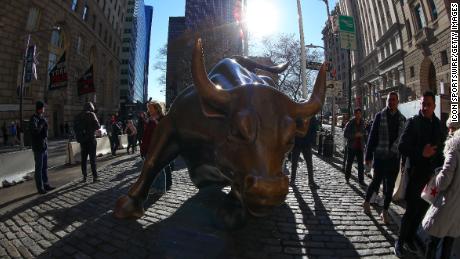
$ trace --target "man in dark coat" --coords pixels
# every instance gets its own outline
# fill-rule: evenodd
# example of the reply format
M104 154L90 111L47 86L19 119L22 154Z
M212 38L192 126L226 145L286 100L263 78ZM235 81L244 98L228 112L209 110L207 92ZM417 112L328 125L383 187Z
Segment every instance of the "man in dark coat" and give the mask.
M394 251L396 256L401 257L404 248L412 252L417 251L414 240L418 228L429 206L429 204L421 198L421 192L434 173L434 169L443 165L443 157L442 153L445 136L441 129L441 123L434 113L436 107L434 94L431 92L425 92L421 99L421 109L417 115L409 119L402 134L399 146L399 150L402 155L408 157L408 165L406 164L407 171L409 172L409 180L406 191L406 211L402 218L399 238L395 245Z
M43 101L36 101L36 111L30 119L29 125L31 136L31 141L32 149L34 154L35 166L35 172L34 176L37 190L41 194L45 194L46 192L54 189L54 187L50 186L48 181L47 170L47 161L48 157L47 148L48 126L47 122L43 115L45 107Z
M398 149L399 139L404 129L406 119L398 110L399 99L396 92L390 92L387 97L387 106L383 110L376 114L369 136L366 151L366 164L369 166L373 165L374 171L374 176L367 190L363 206L365 214L370 214L370 200L373 194L378 191L383 180L384 186L384 207L381 216L383 223L387 225L389 220L388 211L391 202L396 178L399 171L400 159L400 155Z
M302 153L307 165L308 177L308 182L311 187L318 187L314 182L313 175L312 150L312 144L314 140L315 142L316 137L316 133L318 129L318 120L313 116L310 120L309 124L309 128L307 134L302 137L295 137L295 144L291 154L291 160L292 164L291 171L291 185L295 184L296 173L298 165L298 161L301 153Z
M365 185L364 180L364 173L363 154L365 139L365 133L364 122L362 118L362 113L361 108L356 108L354 111L354 117L346 124L344 132L344 137L346 140L347 155L346 164L345 177L347 184L351 176L351 171L353 162L355 157L357 158L358 168L358 180L361 185Z
M77 116L75 120L76 123L80 123L81 130L83 130L85 135L82 140L79 141L81 149L81 168L83 176L83 182L86 182L87 178L87 160L89 156L93 179L93 182L97 182L98 178L96 166L96 155L97 141L95 135L96 130L100 129L100 124L94 111L95 111L94 106L91 102L87 102L84 106L83 111L79 114Z

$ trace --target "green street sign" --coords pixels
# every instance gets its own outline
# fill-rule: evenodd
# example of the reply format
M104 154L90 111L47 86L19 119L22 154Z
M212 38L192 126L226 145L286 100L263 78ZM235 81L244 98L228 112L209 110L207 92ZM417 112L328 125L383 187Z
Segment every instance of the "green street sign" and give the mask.
M352 16L348 16L340 15L338 16L339 30L341 32L348 32L355 33L355 29L354 20Z

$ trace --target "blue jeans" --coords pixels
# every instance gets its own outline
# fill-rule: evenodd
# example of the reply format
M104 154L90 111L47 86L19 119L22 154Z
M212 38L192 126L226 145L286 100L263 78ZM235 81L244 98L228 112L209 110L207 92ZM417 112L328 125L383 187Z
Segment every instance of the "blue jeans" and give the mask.
M48 185L47 166L47 161L48 155L47 150L43 150L45 151L34 151L35 169L35 180L36 186L38 191L44 191L44 185Z

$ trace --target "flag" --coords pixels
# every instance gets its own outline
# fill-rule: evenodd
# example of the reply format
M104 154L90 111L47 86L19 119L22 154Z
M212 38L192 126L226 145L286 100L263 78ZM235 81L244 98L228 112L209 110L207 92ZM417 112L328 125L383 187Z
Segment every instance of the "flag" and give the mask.
M68 81L66 68L65 63L65 51L59 60L51 70L49 73L50 82L49 85L49 90L52 90L67 86L67 81Z
M94 84L93 71L93 66L91 65L90 67L77 82L78 90L78 95L80 96L84 94L96 92Z
M28 47L26 55L25 66L25 74L24 79L26 83L29 83L33 79L37 80L36 62L37 64L36 51L36 45L33 45Z

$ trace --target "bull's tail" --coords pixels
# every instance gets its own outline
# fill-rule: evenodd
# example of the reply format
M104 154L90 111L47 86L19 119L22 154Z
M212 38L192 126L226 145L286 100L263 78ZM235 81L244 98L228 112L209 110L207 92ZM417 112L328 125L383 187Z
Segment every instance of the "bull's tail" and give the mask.
M274 66L268 66L261 64L258 63L246 57L240 56L233 56L232 59L233 59L242 66L254 73L255 73L255 69L258 69L277 74L281 73L285 71L289 65L289 63L286 63Z

